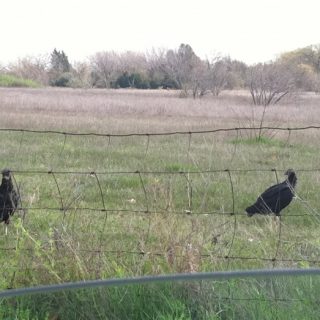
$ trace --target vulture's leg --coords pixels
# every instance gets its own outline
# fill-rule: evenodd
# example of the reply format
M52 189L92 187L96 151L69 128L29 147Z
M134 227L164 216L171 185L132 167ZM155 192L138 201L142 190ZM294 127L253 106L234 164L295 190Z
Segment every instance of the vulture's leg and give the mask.
M6 221L5 219L5 234L7 237L8 233L8 225L10 221L9 220L8 218Z

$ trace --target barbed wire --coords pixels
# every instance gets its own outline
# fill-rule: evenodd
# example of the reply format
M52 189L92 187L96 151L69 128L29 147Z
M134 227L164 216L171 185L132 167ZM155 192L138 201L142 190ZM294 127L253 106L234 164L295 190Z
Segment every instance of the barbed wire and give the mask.
M48 207L44 206L40 207L30 206L22 206L16 209L20 211L33 211L31 210L40 211L56 211L65 213L65 211L80 211L85 213L90 214L90 212L96 212L107 213L117 215L118 213L139 214L149 214L153 215L160 214L167 214L187 216L196 216L201 215L208 216L212 215L213 216L217 215L220 216L234 216L234 215L247 217L247 213L243 212L239 212L217 211L195 211L183 210L179 211L175 210L164 210L166 209L158 210L140 210L119 208L113 209L109 209L89 207L83 207L77 206L75 207L69 206L65 208L57 207ZM288 213L285 217L300 217L311 216L307 213ZM269 214L265 216L270 216ZM15 209L17 208L10 208Z
M273 250L264 256L251 256L248 251L240 256L236 248L238 231L239 218L247 216L245 212L241 212L237 206L237 190L234 177L236 174L267 172L273 173L277 184L279 183L278 172L287 170L287 168L211 168L204 170L195 165L196 169L189 170L182 167L172 170L73 170L35 169L31 170L16 168L10 169L14 175L48 175L54 187L57 206L40 203L43 205L27 205L25 200L19 208L24 214L23 219L34 211L54 211L63 213L62 222L66 219L68 212L87 213L100 213L104 216L104 220L99 222L99 230L95 236L98 240L94 249L77 249L76 252L122 255L135 255L143 257L153 256L167 258L167 253L147 248L151 238L151 225L153 215L164 213L176 215L200 216L209 215L230 217L230 234L225 250L226 254L218 254L214 251L193 253L193 255L202 259L214 259L226 261L228 269L231 261L235 260L252 261L262 261L271 262L274 269L277 262L292 263L307 262L313 264L320 264L320 260L312 257L290 258L282 257L279 253L283 236L282 219L289 217L317 216L317 212L312 208L305 212L298 212L287 214L281 218L277 226L277 237ZM43 135L52 134L62 135L60 151L57 158L61 158L66 148L67 137L71 136L82 137L97 137L107 138L107 149L110 145L111 138L138 137L146 137L145 149L140 156L145 159L150 149L150 141L152 136L162 136L183 135L187 136L186 147L187 162L192 163L191 146L194 142L193 135L202 134L212 134L224 132L235 132L238 140L240 131L272 130L288 132L285 146L288 146L292 131L319 130L320 126L291 127L286 128L265 126L263 127L245 127L223 128L210 130L190 131L179 131L156 133L137 133L119 134L97 133L82 133L46 130L10 129L0 128L0 132L20 132L21 136L18 153L20 152L24 137L26 133ZM119 213L145 215L148 220L142 235L143 243L145 250L111 250L103 247L104 235L107 228L108 215L115 215ZM148 183L144 176L157 176L155 175L181 176L186 188L183 209L179 210L171 208L162 209L160 208L154 209L148 189ZM194 183L191 176L200 175L204 180L203 175L220 173L226 182L227 197L230 199L228 208L214 211L202 210L195 206ZM108 195L102 183L102 176L120 176L135 175L139 184L137 188L142 200L137 209L133 207L128 209L126 207L110 208L108 204ZM75 199L68 202L63 193L63 186L60 180L60 176L70 176L75 175L91 177L95 195L99 199L94 201L94 207L85 202L81 205L77 205ZM0 247L3 251L28 250L32 251L32 248L20 248L18 244L11 247ZM320 172L320 168L295 168L295 172ZM235 158L237 143L235 143L231 157L231 161ZM175 253L176 258L186 258L184 253ZM17 188L21 200L24 194L21 195L21 188ZM296 197L299 201L304 202L304 198Z
M77 171L73 170L69 171L63 170L21 170L13 168L9 170L13 173L22 174L42 174L46 175L50 174L59 175L87 175L91 176L98 175L122 175L131 174L160 175L174 175L197 174L224 173L232 172L236 173L265 172L270 172L281 171L285 172L288 168L264 168L232 169L234 168L226 169L220 169L198 170L175 170L177 171L169 170L164 170L160 171L156 170L142 170L120 171ZM298 172L320 172L320 167L318 168L296 168L295 171Z
M277 239L274 252L271 256L259 257L254 257L246 255L239 256L233 253L237 231L238 217L245 217L247 213L236 211L235 188L232 175L236 173L249 172L270 172L274 173L277 184L279 181L277 173L279 169L271 168L265 168L263 169L222 169L190 171L180 171L176 172L168 171L113 171L107 172L83 171L25 170L11 170L15 174L44 175L50 175L57 190L57 195L60 206L55 207L43 206L21 206L19 209L29 214L33 211L54 211L63 213L63 221L66 217L67 212L73 211L88 212L97 212L105 215L100 232L100 239L98 247L91 250L86 250L79 249L78 252L97 253L121 255L127 255L167 257L166 253L149 250L106 250L103 246L103 236L105 232L107 224L107 218L109 214L116 215L119 213L147 215L148 219L147 228L144 237L144 245L146 246L150 237L150 229L152 216L163 213L167 214L193 216L201 215L228 216L233 220L233 226L228 230L232 231L231 238L226 249L226 254L220 255L213 253L198 253L193 255L202 259L213 258L226 261L229 268L229 263L233 260L245 260L268 261L273 263L275 268L276 262L288 262L295 263L304 261L315 264L320 263L319 259L299 259L295 258L289 259L278 256L282 238L282 226L281 217L278 226ZM188 176L190 174L200 174L202 173L222 173L230 187L231 207L229 211L200 211L193 208L193 202L192 183ZM159 174L175 175L178 174L185 178L187 185L187 199L186 209L181 210L161 209L152 209L149 204L148 193L142 175L154 175ZM108 175L111 174L121 175L134 174L138 176L141 190L144 198L144 208L140 209L128 208L109 208L105 202L105 195L99 177L103 175ZM64 200L57 175L76 175L74 174L86 175L94 178L96 189L96 193L100 198L100 205L97 207L68 205ZM311 214L301 212L286 215L286 217L303 217ZM0 250L16 250L17 247L7 248L0 247ZM301 171L310 172L307 168L296 169L297 172ZM186 257L184 255L175 253L175 257L180 258Z
M261 261L274 263L275 262L289 262L293 263L306 262L316 265L320 264L320 259L296 258L286 258L268 257L248 256L218 255L214 253L201 253L194 256L204 259L222 260L227 262L233 260ZM123 256L127 256L132 255L144 257L149 256L168 258L168 254L163 252L143 251L117 250L108 250L101 248L103 249L76 249L75 251L79 253L90 253L110 255ZM28 267L12 266L11 269L24 270L35 270L43 268L46 268L40 265L35 267ZM0 250L5 251L15 251L17 247L0 247ZM19 248L19 251L31 252L34 250L31 248ZM186 256L182 254L175 254L175 258L186 258ZM91 268L90 271L102 271L98 268ZM9 266L5 268L10 269ZM37 248L41 250L41 247Z
M7 132L33 133L38 134L54 134L66 136L83 136L106 137L122 137L143 136L147 137L156 136L182 135L206 134L211 133L226 132L230 132L234 131L237 132L243 130L253 131L260 130L266 130L289 131L287 132L296 131L316 129L320 129L320 126L313 126L291 127L275 127L271 126L251 127L242 127L222 128L207 130L183 131L160 132L140 133L139 132L133 133L111 134L111 133L79 132L72 132L53 130L35 130L29 129L7 128L0 128L0 131Z

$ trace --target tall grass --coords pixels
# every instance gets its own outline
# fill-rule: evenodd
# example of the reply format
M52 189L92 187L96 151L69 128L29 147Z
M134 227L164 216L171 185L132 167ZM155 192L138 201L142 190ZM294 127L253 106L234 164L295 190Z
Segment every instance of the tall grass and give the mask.
M217 282L217 281L181 283L148 284L113 288L104 288L68 291L57 293L26 296L16 299L9 299L3 300L0 306L0 315L2 319L66 319L73 320L90 319L177 319L263 319L317 319L320 310L317 296L320 288L319 278L302 277L297 278L285 277L279 277L271 279L241 279Z
M27 212L16 212L9 227L8 236L0 235L0 260L4 271L0 284L2 288L27 286L70 281L134 275L253 268L312 266L319 255L318 231L320 206L317 200L320 187L320 172L297 171L298 181L297 193L306 202L296 199L283 213L281 224L270 217L257 216L249 219L243 211L267 187L284 178L282 169L317 168L320 151L318 142L320 130L292 132L264 131L262 139L257 140L251 131L239 131L189 135L126 137L87 137L11 132L1 132L0 167L11 167L22 197L22 205L29 208ZM198 101L178 99L172 92L100 91L92 90L0 89L1 127L18 127L88 132L118 133L208 129L243 124L249 127L253 124L252 110L246 98L228 95L219 98ZM21 306L17 312L26 312L25 319L52 317L55 307L60 318L74 305L76 309L101 318L107 311L111 319L124 318L131 311L135 318L182 319L196 318L219 319L248 316L252 318L263 310L277 306L281 315L289 311L288 304L260 300L255 306L223 298L225 285L216 283L203 294L197 289L191 300L182 294L194 288L191 283L177 289L170 287L137 287L118 290L71 293L44 297L44 308L40 310L33 297L13 301ZM268 123L279 124L279 119L287 119L286 126L299 126L318 114L314 97L301 97L293 103L270 110L265 116ZM255 297L260 284L256 283L250 289L241 289L236 285L226 286L241 297L248 291L250 297ZM204 172L227 169L271 169L267 171L231 171L232 190L228 172ZM290 296L296 296L294 285L308 286L307 280L300 283L294 282L283 291ZM10 316L12 301L3 302L4 318ZM47 174L48 170L59 171L88 172L88 174ZM301 315L307 301L302 301L293 311ZM301 113L300 99L310 102L305 107L311 112ZM89 295L95 311L85 302ZM108 295L111 304L105 304L104 295ZM273 308L264 319L272 318ZM160 302L150 303L149 296ZM113 301L127 301L123 306ZM217 291L218 298L210 300ZM276 176L271 168L278 168ZM262 296L271 294L268 289Z

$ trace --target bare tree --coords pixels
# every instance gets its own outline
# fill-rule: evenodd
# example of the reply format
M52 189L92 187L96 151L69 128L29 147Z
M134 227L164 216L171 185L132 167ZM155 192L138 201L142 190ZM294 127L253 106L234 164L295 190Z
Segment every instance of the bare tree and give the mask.
M294 86L295 81L294 76L290 69L287 65L279 63L266 63L264 64L258 64L248 69L248 74L249 88L254 105L260 105L264 106L262 114L260 120L260 127L258 137L257 139L260 140L262 136L262 128L268 104L276 104L287 95L294 90L295 84Z
M227 86L228 80L228 58L218 56L215 57L211 59L211 61L207 60L206 62L207 70L206 72L207 76L206 75L208 90L210 90L214 96L218 96L221 92Z
M190 45L186 44L181 44L177 51L172 50L168 50L166 54L165 71L169 76L171 78L177 83L177 87L182 90L181 93L182 96L187 96L190 90L192 91L194 97L196 96L195 92L198 92L199 82L199 78L201 66L201 62L200 58L196 55Z
M73 64L72 75L72 84L71 82L72 87L76 87L87 88L91 86L91 78L90 80L91 72L90 66L88 63L84 62L76 62Z
M193 97L201 97L210 92L215 96L217 96L229 85L230 87L230 78L232 75L231 61L230 58L217 55L210 60L203 61L199 61L195 66L191 74L191 80L190 84L192 89Z
M191 90L193 98L200 98L207 94L210 88L210 80L208 76L208 70L206 64L202 61L199 60L197 64L194 67L190 75L189 88Z
M120 62L119 68L120 67L121 72L136 73L140 73L142 74L147 72L147 60L145 54L131 51L127 51L123 53L122 52L119 56Z
M155 49L153 48L152 50L146 53L147 66L148 74L150 80L150 84L151 88L165 87L166 88L170 86L171 85L167 82L166 84L167 77L166 66L166 55L167 51L164 49Z
M226 58L227 63L228 73L226 89L243 88L245 87L247 71L248 67L244 62L237 60L233 60L228 57L229 58Z
M280 63L268 63L262 64L260 63L248 69L248 84L251 96L254 104L266 106L271 104L275 104L277 103L294 89L294 77L289 67Z
M122 77L126 78L125 82L128 82L129 87L134 88L134 87L143 88L149 88L148 77L148 71L147 60L145 54L131 51L127 51L120 54L120 58L119 71Z
M48 85L49 81L49 77L48 73L50 62L49 56L45 55L43 56L37 56L35 57L29 56L19 59L15 62L10 64L7 69L7 72L21 78L31 79L40 83L43 85Z
M315 78L314 89L315 93L318 94L320 93L320 74L317 74Z
M7 68L3 65L0 63L0 74L5 73L7 72Z
M92 85L94 86L107 88L111 86L112 82L115 82L119 73L120 65L120 58L118 54L114 52L109 52L99 52L94 55L90 58L90 64L92 71Z

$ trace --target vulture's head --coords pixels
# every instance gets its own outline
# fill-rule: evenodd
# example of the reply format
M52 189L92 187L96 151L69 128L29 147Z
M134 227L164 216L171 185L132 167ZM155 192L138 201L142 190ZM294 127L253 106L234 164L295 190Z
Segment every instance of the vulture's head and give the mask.
M11 170L9 169L3 169L2 172L3 179L8 180L12 179L11 178Z
M296 187L295 186L297 182L297 177L294 170L292 169L288 169L285 173L288 177L287 179L289 183L290 183L292 187Z

